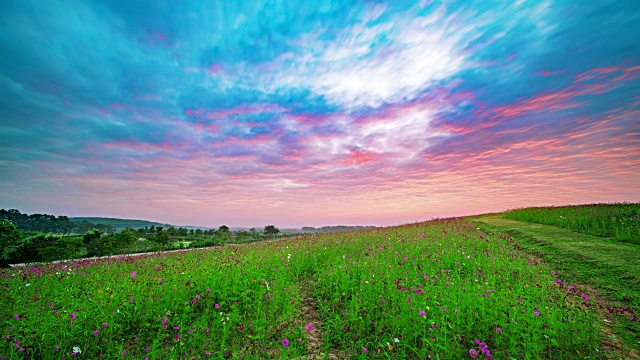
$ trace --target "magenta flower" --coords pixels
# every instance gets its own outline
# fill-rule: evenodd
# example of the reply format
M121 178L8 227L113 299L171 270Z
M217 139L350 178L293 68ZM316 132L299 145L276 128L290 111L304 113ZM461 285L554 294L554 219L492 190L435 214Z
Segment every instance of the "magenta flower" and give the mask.
M365 355L368 351L366 347L362 346L362 348L361 348L364 354L365 352Z
M285 337L282 341L282 344L286 347L288 347L290 343L288 339L286 338Z
M163 326L162 326L165 331L168 327L168 325L167 324L163 324Z
M307 323L305 329L305 330L309 333L315 330L311 323Z
M210 328L206 327L205 332L208 333L209 333L209 329Z
M540 316L540 312L537 310L534 311L534 316Z
M102 325L104 329L108 328L108 324L105 322L103 322Z
M420 310L419 315L420 316L425 316L426 314L427 313L423 310Z
M162 318L162 324L166 324L167 320L167 318Z
M14 317L17 321L19 318L19 314L15 314Z
M75 319L76 318L76 314L74 313L72 313L68 316L72 319Z
M245 327L243 326L245 325L240 325L239 330L242 331L243 331Z
M502 333L502 329L500 327L496 327L496 331L499 333Z
M52 307L53 307L54 303L53 302L49 302L49 306Z
M93 332L94 336L98 336L100 331L98 330L96 330Z
M216 303L214 307L215 309L219 309L220 308L219 304Z
M174 330L180 330L180 326L178 325L179 326L174 326Z
M180 338L180 334L176 334L175 337L176 340L179 340Z
M121 356L125 356L127 353L126 349L125 351L124 349L121 354L123 355Z
M132 272L130 276L132 279L136 277L137 273L135 272L136 271Z
M470 357L473 358L477 358L478 356L478 352L474 349L470 349L469 352Z

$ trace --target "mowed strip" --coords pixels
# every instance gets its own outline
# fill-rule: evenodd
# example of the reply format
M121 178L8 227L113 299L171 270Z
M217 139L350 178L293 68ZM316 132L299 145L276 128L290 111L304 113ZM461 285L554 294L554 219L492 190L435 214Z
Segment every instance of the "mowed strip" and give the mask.
M602 292L607 299L615 303L611 306L602 306L607 311L612 307L632 309L636 318L640 317L640 245L620 242L613 239L580 233L553 226L523 222L501 218L500 215L487 215L471 219L478 227L504 233L521 243L522 248L544 253L543 259L559 271L559 277L564 280L588 286ZM616 327L622 337L626 339L631 348L640 349L640 322L626 321L622 316Z

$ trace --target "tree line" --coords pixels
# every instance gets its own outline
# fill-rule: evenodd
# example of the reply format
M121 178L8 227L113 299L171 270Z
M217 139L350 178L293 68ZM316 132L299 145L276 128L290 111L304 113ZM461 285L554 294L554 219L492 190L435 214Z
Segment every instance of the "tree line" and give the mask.
M61 232L45 232L53 228L48 225L42 228L34 227L32 223L24 229L19 226L20 222L16 225L8 218L0 218L0 264L4 267L17 263L24 263L47 262L97 256L108 256L129 253L176 249L205 247L222 245L228 243L245 243L283 236L274 225L267 225L261 233L254 228L248 231L242 231L232 232L225 224L216 229L189 229L183 228L155 226L136 229L128 228L118 232L109 232L96 228L88 230L82 235L63 235L69 233Z
M90 230L97 229L107 234L113 234L116 230L115 226L103 224L94 224L87 221L76 222L72 221L66 216L57 216L45 214L22 214L19 210L13 209L8 210L0 209L0 219L7 219L19 229L24 232L39 232L55 234L83 234Z

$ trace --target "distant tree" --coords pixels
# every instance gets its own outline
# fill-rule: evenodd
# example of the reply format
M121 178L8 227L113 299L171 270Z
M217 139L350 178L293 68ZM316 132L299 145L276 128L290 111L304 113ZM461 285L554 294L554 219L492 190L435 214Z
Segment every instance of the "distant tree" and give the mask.
M195 230L193 229L189 229L189 236L193 236L192 237L195 235Z
M103 233L103 232L97 229L93 229L86 232L83 236L83 243L86 245L90 244L90 243L96 239L100 238Z
M173 241L172 239L166 231L163 231L161 227L157 228L156 227L156 232L154 236L152 236L149 240L153 242L161 249L166 249L170 246Z
M196 229L195 232L194 231L196 237L201 237L203 234L203 230L201 229Z
M82 239L77 237L57 237L50 235L45 235L48 237L38 250L38 253L42 261L70 260L76 258L81 248L82 250L83 244Z
M114 235L113 246L116 253L125 253L128 248L138 239L137 233L134 229L127 227L126 229Z
M275 235L281 232L280 231L280 230L273 225L266 225L264 229L264 234L269 235L273 235L275 240Z
M236 238L240 241L242 242L243 241L247 238L251 236L251 234L247 231L243 230L236 233Z
M188 229L184 228L185 227L180 227L178 230L178 235L183 237L187 237L188 235Z
M22 238L22 234L16 227L16 226L6 219L2 219L0 222L0 268L5 268L9 267L7 260L7 248L11 246L17 246L19 242Z

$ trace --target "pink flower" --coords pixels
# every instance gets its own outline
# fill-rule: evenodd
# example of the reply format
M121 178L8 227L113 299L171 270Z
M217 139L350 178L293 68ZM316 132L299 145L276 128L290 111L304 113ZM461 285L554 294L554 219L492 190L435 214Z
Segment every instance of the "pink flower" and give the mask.
M132 272L130 276L132 279L136 277L137 273L135 272L136 271Z
M425 316L426 314L426 312L422 310L420 310L419 316Z
M307 323L305 329L305 330L309 333L315 330L311 323Z
M96 330L93 332L94 336L98 336L100 331L98 330Z
M478 352L474 349L470 349L469 352L470 357L473 358L477 358L478 356Z
M216 308L214 309L219 309L220 308L219 304L216 303L214 307Z
M288 347L290 343L288 339L286 338L285 337L282 341L282 344L286 347Z
M75 319L76 318L76 314L74 313L72 313L68 316L72 319Z
M537 310L534 311L534 316L540 316L540 312Z
M14 317L17 321L19 318L19 314L15 314Z
M105 321L104 323L103 321L102 326L104 329L108 328L108 325Z
M366 347L362 346L361 348L364 354L365 352L365 355L368 351Z
M166 324L167 320L167 318L162 318L162 324Z
M496 331L499 333L502 333L502 329L500 327L496 327Z

